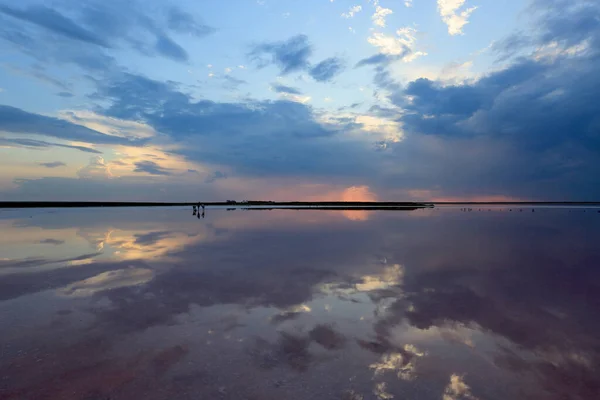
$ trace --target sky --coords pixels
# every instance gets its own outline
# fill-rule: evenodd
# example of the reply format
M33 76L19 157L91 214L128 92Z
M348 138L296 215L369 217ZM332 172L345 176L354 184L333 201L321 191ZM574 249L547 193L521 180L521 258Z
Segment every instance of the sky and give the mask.
M260 0L32 1L0 0L0 200L198 201L227 200L520 200L591 201L600 199L600 73L600 2L587 0Z

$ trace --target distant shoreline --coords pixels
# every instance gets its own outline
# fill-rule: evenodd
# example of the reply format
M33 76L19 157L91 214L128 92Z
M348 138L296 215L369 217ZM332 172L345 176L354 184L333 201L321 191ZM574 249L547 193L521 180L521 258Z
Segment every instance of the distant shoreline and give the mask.
M264 208L275 207L298 208L298 209L319 207L322 208L338 208L342 207L353 208L396 208L400 209L409 208L418 208L433 207L432 203L408 202L281 202L259 201L236 202L232 201L222 202L120 202L47 202L43 201L27 202L0 202L0 208L89 208L112 207L165 207L186 206L190 207L194 206L203 205L206 207L227 207L231 208L260 207Z
M91 208L114 207L167 207L186 206L191 207L201 204L208 207L248 208L255 207L264 208L313 209L338 209L342 208L355 209L407 209L428 208L447 205L484 206L586 206L600 206L600 202L281 202L259 201L236 202L232 201L220 202L79 202L57 201L5 201L0 203L0 208L10 209L31 208Z

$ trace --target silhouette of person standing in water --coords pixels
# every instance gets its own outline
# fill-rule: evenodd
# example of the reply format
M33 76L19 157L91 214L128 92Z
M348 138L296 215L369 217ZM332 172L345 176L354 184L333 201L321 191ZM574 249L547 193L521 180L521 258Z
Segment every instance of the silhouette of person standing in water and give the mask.
M195 217L196 215L198 219L203 218L205 218L205 205L201 203L198 203L197 207L195 204L193 207L193 214ZM202 212L200 214L200 210L201 208Z

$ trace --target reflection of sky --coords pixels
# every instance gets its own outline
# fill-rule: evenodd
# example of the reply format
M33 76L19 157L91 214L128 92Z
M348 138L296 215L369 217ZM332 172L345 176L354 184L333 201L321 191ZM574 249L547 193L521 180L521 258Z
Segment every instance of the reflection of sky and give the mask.
M591 399L600 387L600 326L596 318L599 299L600 219L581 210L538 210L526 213L504 211L463 213L454 209L371 214L367 220L350 219L341 214L317 211L243 211L207 210L207 218L197 220L188 209L22 211L3 212L0 222L4 234L0 241L0 333L4 343L0 374L7 378L0 387L4 398L76 398L186 398L186 394L209 398L331 398L354 399L392 398L455 399Z

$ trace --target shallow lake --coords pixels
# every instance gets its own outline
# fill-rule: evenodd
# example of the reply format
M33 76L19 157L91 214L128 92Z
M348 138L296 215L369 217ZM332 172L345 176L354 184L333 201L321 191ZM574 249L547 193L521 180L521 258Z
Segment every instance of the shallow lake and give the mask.
M0 399L344 399L348 400L387 399L596 399L600 391L600 213L595 209L545 208L476 208L466 212L457 207L405 211L275 210L241 210L207 209L203 219L195 217L189 208L0 210Z

